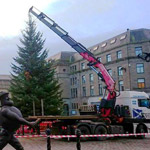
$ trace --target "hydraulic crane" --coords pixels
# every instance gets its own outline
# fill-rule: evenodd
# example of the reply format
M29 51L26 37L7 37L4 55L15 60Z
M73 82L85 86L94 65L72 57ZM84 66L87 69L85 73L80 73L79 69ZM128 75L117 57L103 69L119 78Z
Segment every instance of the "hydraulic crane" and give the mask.
M53 31L67 43L80 54L83 58L89 62L87 65L97 74L106 85L106 89L108 92L107 98L106 99L102 99L100 109L101 107L101 114L103 117L107 117L111 115L111 110L114 109L116 99L115 82L112 77L111 77L103 64L85 47L81 44L77 42L71 37L69 36L67 32L63 29L50 18L45 14L34 7L33 6L29 9L29 13L30 13L36 17L48 27Z
M150 53L143 52L143 53L138 55L138 58L142 58L140 59L147 61L145 62L150 62Z

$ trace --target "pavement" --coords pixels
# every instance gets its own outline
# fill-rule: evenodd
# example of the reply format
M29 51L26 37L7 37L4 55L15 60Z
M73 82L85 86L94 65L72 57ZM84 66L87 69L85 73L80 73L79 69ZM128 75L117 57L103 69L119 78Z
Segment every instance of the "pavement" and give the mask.
M150 137L148 137L144 139L127 138L117 138L116 136L116 138L105 140L107 141L85 141L81 142L81 150L150 150ZM22 144L24 148L24 150L47 150L47 139L43 137L39 137L41 138L19 138L19 140ZM67 140L53 139L51 141L51 150L77 150L75 141L68 142ZM15 150L9 145L8 145L2 150Z

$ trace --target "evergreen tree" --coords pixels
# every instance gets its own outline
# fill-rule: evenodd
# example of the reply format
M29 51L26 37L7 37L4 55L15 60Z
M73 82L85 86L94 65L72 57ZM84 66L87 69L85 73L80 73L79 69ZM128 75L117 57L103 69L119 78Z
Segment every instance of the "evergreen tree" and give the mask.
M57 115L61 113L62 109L62 105L63 105L61 96L60 85L56 79L54 77L55 73L53 68L52 70L52 64L46 61L48 51L42 47L44 47L45 40L42 40L42 35L41 33L36 31L36 27L35 23L32 19L30 15L27 23L27 27L22 32L22 38L20 38L20 43L21 41L22 46L18 46L18 57L14 58L15 62L15 63L12 64L12 69L13 71L12 76L12 80L10 88L10 91L12 95L12 99L17 107L21 110L24 115L24 116L33 115L42 115L43 109L41 108L44 108L44 115ZM42 106L43 103L43 107Z

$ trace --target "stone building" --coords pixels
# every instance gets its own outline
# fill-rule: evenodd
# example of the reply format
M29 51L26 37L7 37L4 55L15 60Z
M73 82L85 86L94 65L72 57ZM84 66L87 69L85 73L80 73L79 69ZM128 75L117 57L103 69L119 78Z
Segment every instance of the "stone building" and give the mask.
M3 91L8 92L8 90L10 86L11 76L9 75L0 75L0 91Z
M120 91L124 90L128 90L145 91L150 95L150 63L138 58L137 55L143 53L141 52L146 52L150 53L150 29L143 29L131 30L127 29L127 31L107 40L97 44L87 49L90 51L102 62L116 83L116 90ZM67 58L67 61L60 57L56 60L60 63L55 64L58 79L59 79L62 84L63 96L67 99L67 103L69 107L69 115L74 110L78 109L79 105L88 104L95 104L99 102L99 97L102 97L104 91L103 87L105 84L98 78L97 74L92 71L87 65L88 62L81 57L78 53L66 52L62 52L57 55L63 55L63 57ZM56 55L50 58L51 60L56 59Z
M150 29L138 29L136 30L129 30L116 36L88 48L88 50L92 52L104 65L116 83L116 90L120 91L125 90L129 90L144 91L150 95L150 63L138 58L137 55L143 52L147 52L150 53ZM78 109L80 105L95 104L99 103L99 98L103 96L104 91L103 87L105 84L98 78L97 74L92 71L87 65L88 62L81 57L76 51L72 52L64 51L66 52L61 52L49 58L48 60L53 62L56 73L56 77L61 85L61 89L63 90L62 96L64 103L65 115L76 114L76 110ZM0 91L8 91L10 85L11 77L8 75L0 75Z
M63 90L62 95L62 96L64 103L64 110L67 110L64 113L64 115L69 115L69 114L68 110L70 105L71 105L70 96L70 79L69 75L70 73L70 69L69 65L70 63L70 59L73 55L74 54L76 53L74 52L70 52L64 51L62 52L61 52L49 58L48 61L52 62L56 73L55 76L58 80L60 85L61 85L61 89Z

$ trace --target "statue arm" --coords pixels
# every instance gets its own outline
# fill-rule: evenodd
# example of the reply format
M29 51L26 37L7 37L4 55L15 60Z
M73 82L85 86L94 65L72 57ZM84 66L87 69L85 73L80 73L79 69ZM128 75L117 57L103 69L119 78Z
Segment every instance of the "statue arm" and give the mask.
M8 109L3 109L2 111L2 115L8 119L18 122L20 124L27 125L31 127L35 127L33 126L37 123L33 122L29 122L23 118L19 116L15 113Z

